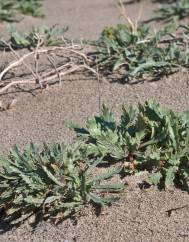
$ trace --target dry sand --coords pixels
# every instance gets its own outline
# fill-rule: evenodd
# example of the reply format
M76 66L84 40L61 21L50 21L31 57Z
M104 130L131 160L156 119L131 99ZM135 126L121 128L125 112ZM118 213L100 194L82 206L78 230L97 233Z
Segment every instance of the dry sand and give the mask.
M37 143L59 141L71 142L73 135L65 126L68 121L72 120L81 124L85 121L87 117L99 113L99 95L101 103L106 103L112 108L118 119L122 103L133 104L144 101L148 98L155 98L164 105L176 111L181 111L189 107L188 84L188 75L184 73L179 73L156 82L138 84L130 86L117 83L111 83L104 78L100 86L100 93L97 79L82 75L72 75L63 82L62 86L56 85L42 92L38 92L36 96L26 93L9 94L10 99L16 97L18 101L15 109L0 113L0 152L6 154L13 145L17 144L22 148L31 141ZM139 189L138 185L141 181L140 177L130 178L127 192L122 197L120 201L111 207L104 210L102 215L98 216L90 206L83 211L82 216L75 221L69 219L57 226L44 222L32 234L30 228L26 225L6 231L6 226L0 225L0 241L4 242L25 241L47 242L62 241L88 241L95 242L99 241L158 242L184 242L189 241L189 222L188 193L177 190L170 192L159 191L155 188L144 190ZM44 11L47 17L43 20L26 17L23 22L17 24L18 28L27 30L33 25L39 25L43 24L50 25L57 23L61 25L70 25L70 35L74 38L80 36L93 39L98 37L103 27L107 25L112 25L119 22L118 13L113 0L45 0L44 5ZM148 1L143 1L143 18L147 18L154 6ZM128 13L134 18L138 15L140 4L128 6ZM180 208L169 213L167 211L175 208ZM4 29L5 25L0 25L0 31Z

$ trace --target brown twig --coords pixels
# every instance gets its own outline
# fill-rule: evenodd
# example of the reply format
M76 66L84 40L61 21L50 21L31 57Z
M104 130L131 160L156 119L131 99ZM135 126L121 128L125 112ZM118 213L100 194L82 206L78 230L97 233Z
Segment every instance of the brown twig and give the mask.
M52 65L55 70L56 73L59 80L60 85L61 83L61 79L60 74L54 62L47 53L47 57L49 61Z
M19 85L32 84L36 84L36 80L34 79L27 79L25 80L11 81L11 82L4 86L4 87L0 89L0 94L4 92L8 89L13 86ZM83 68L88 70L91 71L96 74L96 70L95 72L92 68L85 66L87 65L77 65L79 66L74 66L68 70L66 71L60 71L58 75L61 78L63 76L73 73L78 70ZM42 77L42 81L41 79L42 84L44 84L48 83L48 82L56 79L57 77L57 73L55 73L55 74L47 76Z
M130 18L126 10L126 8L125 8L122 0L118 0L118 8L120 12L121 17L123 17L130 26L133 33L135 33L137 29L137 23L134 23Z
M99 70L98 65L96 66L97 70L96 69L97 74L98 88L98 103L99 115L101 111L101 87L100 83L101 85L100 79Z
M42 48L37 50L37 52L39 55L45 53L53 52L59 50L60 50L73 53L77 55L78 56L82 57L86 62L86 63L90 63L92 61L88 59L85 54L76 50L75 51L75 47L78 47L78 45L74 45L76 46L73 46L73 50L70 46L68 47L59 47L45 48L47 49ZM32 51L32 52L26 54L16 61L13 62L8 65L0 74L0 81L1 81L5 74L12 69L22 64L23 63L25 63L25 59L26 59L31 56L36 54L36 51ZM34 74L32 75L36 76L34 72L31 69L30 71Z
M17 60L7 66L0 74L0 93L7 91L11 87L19 85L34 84L40 84L41 88L45 85L48 85L52 81L58 79L61 84L61 77L75 72L80 69L84 69L89 71L93 73L97 76L99 81L98 71L96 71L91 67L90 67L89 63L92 62L81 50L81 46L72 44L71 46L62 46L46 48L40 48L42 42L41 43L40 37L37 46L35 50L20 57L17 53ZM29 79L15 80L10 79L6 80L2 80L6 73L7 73L14 68L24 63L25 64L26 59L33 56L34 60L35 72L31 69L30 70L33 77ZM59 54L61 50L63 57L67 57L70 52L75 58L67 59L65 63L58 67L56 65L55 61L51 58L49 54L52 53L56 54L57 50ZM47 59L50 63L52 67L49 71L45 70L40 72L39 69L39 60L41 54L45 54Z
M7 47L8 45L10 49L12 54L16 57L17 60L21 60L21 64L22 64L31 72L34 77L36 76L33 70L27 63L22 60L22 58L20 58L19 54L12 48L11 44L4 42L6 41L2 41L6 44L7 44ZM1 77L0 79L1 81Z
M34 52L36 53L34 53L35 65L35 72L36 76L37 80L36 78L36 83L40 83L39 67L39 57L38 50L43 43L43 40L40 36L36 35L37 39L37 44L36 48Z

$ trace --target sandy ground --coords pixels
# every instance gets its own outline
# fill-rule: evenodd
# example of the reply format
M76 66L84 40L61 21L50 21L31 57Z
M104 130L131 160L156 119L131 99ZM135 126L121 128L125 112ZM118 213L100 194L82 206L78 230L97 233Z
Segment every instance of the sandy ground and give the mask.
M31 141L40 144L44 141L48 142L61 141L68 142L72 140L73 135L65 125L71 120L82 124L87 117L99 113L99 102L109 104L118 119L122 103L133 104L144 101L148 98L155 98L164 105L176 111L181 111L189 107L188 84L189 79L187 73L179 73L159 81L149 83L145 82L134 85L124 85L117 83L111 83L103 77L100 88L98 82L94 77L79 75L73 75L67 78L61 86L57 85L50 87L50 89L39 92L34 96L28 93L10 94L10 98L17 98L18 102L15 108L9 111L0 113L0 154L7 154L8 150L15 144L22 148ZM69 219L57 226L47 223L42 223L32 234L30 229L26 224L16 229L7 230L1 223L0 228L0 241L4 242L25 241L47 242L60 241L89 241L94 242L98 241L159 242L189 242L189 225L188 193L176 189L171 192L159 191L155 188L141 190L138 185L142 178L138 177L128 178L128 188L119 201L110 208L106 208L100 216L96 215L93 208L89 207L85 209L76 221ZM22 23L17 24L19 29L27 30L33 25L39 25L43 24L50 25L57 23L70 26L70 35L75 37L97 38L103 27L107 25L112 25L119 22L119 16L113 0L85 0L45 0L44 9L47 19L34 19L27 16ZM141 8L143 18L147 18L155 5L150 5L150 1L146 0L142 7L138 4L128 6L128 11L134 19ZM5 25L0 24L0 31L4 31Z

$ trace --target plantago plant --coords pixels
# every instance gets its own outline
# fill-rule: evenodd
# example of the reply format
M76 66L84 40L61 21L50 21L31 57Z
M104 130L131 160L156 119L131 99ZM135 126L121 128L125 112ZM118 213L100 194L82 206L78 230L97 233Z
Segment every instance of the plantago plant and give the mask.
M93 171L100 161L96 159L92 166L88 165L90 162L85 163L79 150L80 145L76 144L66 147L59 144L51 146L45 145L43 151L39 152L36 146L32 144L22 153L15 147L7 159L1 159L0 162L1 166L0 177L0 208L4 210L4 218L6 222L19 223L27 219L33 215L36 219L42 218L46 219L50 217L59 220L64 218L81 209L87 202L91 202L102 205L108 204L115 200L115 198L101 196L101 191L112 192L116 192L124 188L121 184L106 185L101 185L101 181L109 178L120 171L120 169L112 169L98 176L92 176Z
M189 1L187 0L150 0L154 3L158 3L160 4L157 9L154 10L154 14L153 15L149 20L143 22L157 21L161 21L168 22L175 20L180 20L185 18L189 16ZM126 4L129 3L133 3L138 2L143 0L133 0L134 1L129 1L124 3ZM144 2L145 0L142 1Z
M162 3L158 9L154 11L154 16L148 21L163 21L167 22L175 20L180 20L185 18L189 16L189 1L187 0L178 0L168 3Z
M96 61L103 71L107 71L108 69L112 72L122 70L122 75L124 75L125 82L148 79L160 78L163 75L167 75L175 72L179 70L183 67L188 68L188 45L187 34L181 31L180 36L177 38L174 34L177 28L173 25L165 26L164 28L156 33L152 32L149 28L143 25L139 26L134 29L129 24L126 24L115 27L108 27L104 29L97 44Z
M0 0L0 20L2 21L13 22L17 22L21 20L22 18L17 15L20 13L21 13L25 15L31 15L35 17L42 17L43 15L40 9L42 5L42 0Z
M157 102L149 100L143 105L139 104L138 107L123 107L120 123L116 123L112 113L106 106L103 106L101 116L88 119L85 129L72 124L71 127L76 131L78 138L85 142L87 151L89 156L103 157L102 163L111 161L116 162L121 162L124 173L132 173L146 169L152 174L148 182L168 188L178 183L186 188L189 174L189 125L188 112L179 115L160 106Z
M0 49L4 49L9 50L11 45L12 49L16 49L29 48L29 49L34 48L39 44L39 40L41 41L40 44L42 46L57 46L65 42L64 36L67 31L68 31L68 27L62 28L58 27L60 26L55 25L51 27L43 26L34 28L28 33L22 33L16 30L17 29L13 26L11 24L8 28L8 33L9 31L10 36L9 40L5 41L2 39L0 39Z

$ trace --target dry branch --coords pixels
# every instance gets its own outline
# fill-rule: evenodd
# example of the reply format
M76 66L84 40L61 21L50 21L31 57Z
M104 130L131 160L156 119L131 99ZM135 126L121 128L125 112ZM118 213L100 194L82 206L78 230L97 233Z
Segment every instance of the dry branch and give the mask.
M41 87L47 86L49 82L59 80L61 83L61 78L66 75L73 73L78 70L84 69L89 71L93 73L98 76L97 72L89 65L93 62L87 56L79 45L62 46L58 46L45 48L40 45L40 41L34 51L27 53L20 57L15 51L11 49L12 53L16 58L16 60L10 63L0 74L0 94L4 93L10 88L14 86L20 85L35 84L40 84ZM32 78L14 80L16 79L5 79L6 74L10 72L15 70L14 69L19 67L20 65L24 65L30 72ZM50 65L50 70L39 71L40 61L40 57L44 54L46 59ZM56 55L61 53L61 56L67 58L67 62L58 66L52 57L49 55L53 54ZM31 66L26 62L31 57L34 64L33 65L35 69L34 71ZM74 58L70 58L71 55Z

